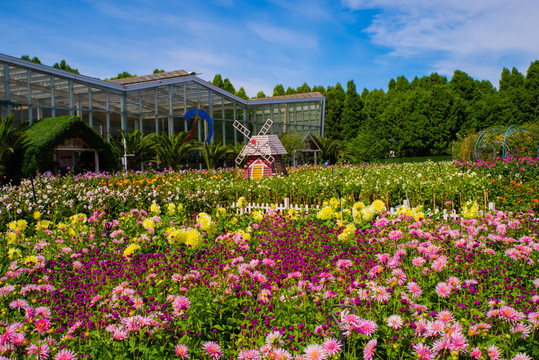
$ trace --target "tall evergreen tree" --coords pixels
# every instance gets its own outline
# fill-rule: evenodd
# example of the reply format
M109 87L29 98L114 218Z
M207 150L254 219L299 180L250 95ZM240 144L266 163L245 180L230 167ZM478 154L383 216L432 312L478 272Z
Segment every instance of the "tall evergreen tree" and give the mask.
M342 125L341 120L344 106L345 94L344 90L340 83L336 83L335 88L328 86L326 93L326 106L324 130L324 137L340 140L343 140Z
M242 87L240 87L240 88L236 93L235 95L246 100L250 99L249 98L246 93L244 88Z
M343 139L347 141L357 136L359 128L363 125L363 121L364 117L362 113L363 103L360 96L356 90L356 86L353 80L347 82L347 90L345 95L344 108L342 116L342 123Z
M273 92L273 96L278 96L285 95L285 91L283 85L281 84L277 84L279 85L276 85Z
M65 60L61 60L61 62L60 63L56 63L52 66L55 68L63 70L77 74L79 74L79 73L78 69L71 68L66 62Z
M303 93L307 93L311 92L311 89L307 83L303 83L303 85L302 85L296 89L296 93L300 94Z
M214 81L210 81L211 84L217 87L222 88L224 83L221 74L216 74L213 80Z
M235 89L234 87L228 78L227 78L223 81L223 84L222 88L226 91L230 93L235 94Z

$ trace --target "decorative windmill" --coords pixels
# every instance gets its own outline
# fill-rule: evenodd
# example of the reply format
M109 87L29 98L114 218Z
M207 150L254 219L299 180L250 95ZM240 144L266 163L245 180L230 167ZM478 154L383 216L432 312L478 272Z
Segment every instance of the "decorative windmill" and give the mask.
M257 135L250 137L251 132L237 120L232 125L247 138L246 144L235 160L236 163L239 167L247 156L245 168L244 178L251 178L256 180L263 176L272 176L280 173L288 176L282 156L288 153L287 152L279 139L277 135L266 135L274 122L268 118L260 130Z

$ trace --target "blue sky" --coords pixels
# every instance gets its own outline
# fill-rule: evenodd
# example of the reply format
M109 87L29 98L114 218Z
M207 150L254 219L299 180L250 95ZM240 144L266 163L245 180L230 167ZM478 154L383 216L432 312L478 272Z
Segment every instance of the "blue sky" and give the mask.
M270 96L276 83L297 88L305 81L310 85L335 85L338 81L345 87L348 80L353 79L358 89L387 89L388 80L404 74L409 80L436 72L450 79L455 69L462 70L478 80L489 80L497 87L502 67L515 68L525 74L530 63L539 58L539 0L343 0L339 1L305 0L240 1L236 0L190 1L177 0L81 1L4 0L0 10L0 53L18 57L26 54L39 57L44 64L51 65L62 59L85 75L101 78L110 77L124 71L141 75L149 74L155 69L196 71L204 80L211 80L217 72L229 78L237 90L242 85L251 97L261 90Z

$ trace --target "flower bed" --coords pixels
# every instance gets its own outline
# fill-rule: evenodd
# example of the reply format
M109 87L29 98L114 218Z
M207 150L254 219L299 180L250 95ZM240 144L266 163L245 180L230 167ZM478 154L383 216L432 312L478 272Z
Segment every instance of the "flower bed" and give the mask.
M349 359L460 359L530 359L539 357L538 267L537 221L532 213L494 212L478 218L443 221L437 218L425 218L420 209L400 208L397 216L386 216L384 200L369 205L349 202L341 213L339 201L332 199L319 213L303 214L297 212L239 215L221 207L210 213L193 213L171 196L142 208L132 206L112 219L104 208L68 217L55 214L56 205L50 205L49 214L38 212L31 218L10 221L0 240L6 251L2 256L0 294L0 354L7 358L36 358L155 359L172 358L215 359L338 359L343 350ZM338 329L329 312L334 305L352 306L338 313L348 346L338 340ZM48 188L48 193L61 192L61 185ZM470 217L477 216L477 211L467 211ZM156 184L145 184L146 190Z

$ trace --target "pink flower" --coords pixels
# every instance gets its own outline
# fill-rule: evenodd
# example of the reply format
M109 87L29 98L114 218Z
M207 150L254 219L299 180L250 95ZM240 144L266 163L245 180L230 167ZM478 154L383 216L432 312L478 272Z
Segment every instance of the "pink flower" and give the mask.
M276 360L291 360L292 358L291 354L287 351L283 349L277 349L274 351L275 359Z
M360 333L365 335L370 336L376 331L378 327L376 323L375 322L371 320L361 319L359 324L360 325L356 327L356 330Z
M445 282L441 282L437 284L435 290L437 295L443 298L444 298L448 297L451 293L451 287L449 287Z
M387 320L387 325L391 328L398 329L402 326L403 322L402 317L398 315L391 315Z
M271 291L267 289L263 289L259 294L258 298L259 302L263 303L264 304L269 303L271 299Z
M482 353L479 347L475 347L474 349L473 347L471 354L470 352L470 356L476 359L480 359L482 355Z
M532 358L527 355L523 353L518 353L510 360L532 360Z
M49 355L50 349L47 343L43 343L39 345L32 344L28 346L27 351L28 354L36 354L36 359L40 360L42 359L46 359Z
M377 346L377 340L375 339L371 340L366 344L366 345L364 349L363 354L365 360L372 360L374 355L376 344Z
M500 357L500 351L495 345L491 345L491 346L487 348L487 353L491 359L492 360L498 360Z
M443 323L452 322L455 320L451 311L444 310L444 311L439 312L437 315L437 319L443 322Z
M323 344L322 345L324 348L329 357L330 357L337 354L338 353L342 350L342 343L338 340L336 338L330 337L332 338L327 338L325 339Z
M307 360L324 360L327 358L327 354L323 346L316 344L311 344L306 347L304 351L304 358Z
M182 358L187 358L189 357L188 350L187 346L183 344L178 344L177 346L176 344L175 350L176 356L178 356Z
M244 351L240 351L238 355L238 360L259 360L261 359L260 352L256 350L242 350Z
M422 292L422 290L417 283L413 282L409 282L407 285L407 289L412 293L412 297L415 299L421 296Z
M76 354L69 350L65 349L60 351L55 355L54 360L73 360L76 358Z
M42 335L48 330L51 324L49 320L44 318L42 319L40 319L35 322L36 330Z
M426 345L422 343L418 343L412 345L413 350L416 352L418 360L434 360L434 355L430 348Z
M221 348L217 343L212 341L208 341L203 344L203 348L206 353L213 359L218 359L222 357L223 353L222 349Z
M113 340L117 340L122 341L129 337L128 332L121 328L118 328L114 330L111 336Z

